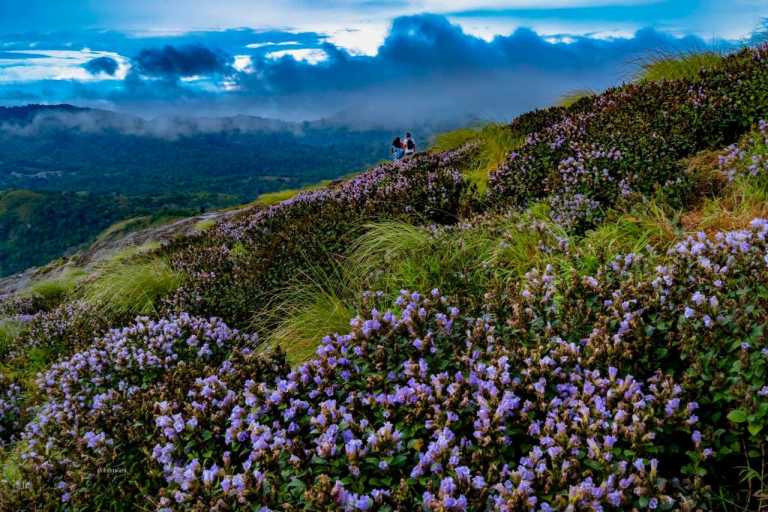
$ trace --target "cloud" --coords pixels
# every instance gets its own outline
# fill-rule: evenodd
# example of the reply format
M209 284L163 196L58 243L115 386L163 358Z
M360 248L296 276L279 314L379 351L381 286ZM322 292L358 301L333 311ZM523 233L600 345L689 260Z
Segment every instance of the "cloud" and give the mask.
M167 45L161 48L150 48L142 50L133 60L133 67L136 72L145 76L175 79L200 75L219 74L228 74L231 70L231 58L221 52L212 50L201 45L190 44L179 46Z
M671 53L707 49L711 45L696 36L677 37L651 29L644 29L625 37L597 37L572 34L540 34L529 28L520 28L507 35L481 39L439 15L402 16L393 21L381 45L373 55L360 55L332 43L318 33L260 32L244 29L149 38L127 38L110 32L101 41L112 41L112 51L132 56L130 71L126 73L127 61L122 61L116 80L65 81L33 82L25 88L47 102L70 102L148 115L227 115L241 113L292 120L332 118L351 124L401 125L431 120L460 123L471 117L506 121L526 110L549 105L564 94L578 88L599 90L632 78L643 58L660 52ZM0 102L11 94L10 84L5 89L0 79Z
M119 65L117 61L110 57L97 57L87 62L83 66L87 71L93 75L97 75L103 73L110 76L114 76L118 69Z
M437 117L460 118L475 116L497 119L508 119L525 110L549 104L568 91L575 89L601 89L631 77L644 56L662 51L668 53L705 49L709 45L695 36L679 38L650 29L641 30L627 38L596 38L581 36L544 37L529 29L521 28L506 36L497 36L489 41L466 33L462 28L437 15L419 15L398 18L393 22L389 34L374 56L355 55L329 43L320 46L325 59L313 61L290 57L286 51L281 59L253 58L246 71L234 74L231 96L251 105L268 105L288 116L288 109L303 115L329 116L343 110L370 121L395 122Z

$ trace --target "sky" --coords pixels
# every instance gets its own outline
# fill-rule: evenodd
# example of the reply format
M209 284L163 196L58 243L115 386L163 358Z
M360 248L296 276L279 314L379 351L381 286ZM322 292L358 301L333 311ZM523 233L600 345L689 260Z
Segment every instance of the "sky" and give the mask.
M328 118L387 123L410 122L422 118L469 119L507 119L523 111L549 104L573 90L600 90L633 78L639 66L653 56L705 50L728 51L749 39L768 15L767 0L301 0L268 1L262 0L0 0L0 105L64 102L145 116L217 116L247 114L298 121Z

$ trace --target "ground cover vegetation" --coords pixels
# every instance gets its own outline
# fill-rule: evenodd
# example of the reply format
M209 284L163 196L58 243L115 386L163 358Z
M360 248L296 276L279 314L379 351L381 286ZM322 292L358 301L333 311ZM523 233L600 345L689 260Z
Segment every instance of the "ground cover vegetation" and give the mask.
M720 58L693 76L658 76L517 118L509 126L455 133L437 140L436 150L404 163L383 164L348 180L253 208L161 248L121 259L116 265L144 275L151 297L133 295L116 269L43 293L7 298L0 307L2 454L6 466L0 496L7 508L65 510L537 510L764 510L768 505L768 381L768 222L765 215L768 178L768 106L768 46L759 46ZM503 158L489 157L491 146L507 148Z

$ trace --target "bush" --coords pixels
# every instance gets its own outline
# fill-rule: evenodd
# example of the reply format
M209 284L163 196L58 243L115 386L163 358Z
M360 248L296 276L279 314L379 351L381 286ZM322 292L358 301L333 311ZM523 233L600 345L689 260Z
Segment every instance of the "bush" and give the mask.
M382 313L369 301L364 314L353 321L351 334L326 337L314 360L272 383L250 381L234 389L212 376L195 384L189 392L202 406L158 404L155 457L167 478L160 505L180 509L240 508L254 502L273 509L285 505L316 510L405 509L451 510L491 508L504 511L527 503L563 509L570 502L585 507L667 506L694 499L695 487L666 484L676 466L663 457L683 448L699 454L705 449L690 439L695 407L681 400L681 389L669 378L657 374L642 382L611 369L604 373L583 368L579 347L559 340L529 350L510 339L492 337L493 327L483 320L464 320L436 291L428 297L405 292L397 301L395 311ZM659 446L652 441L656 435L672 436L680 434L679 444ZM212 415L207 411L233 392L236 398ZM176 421L195 427L180 430L172 427ZM560 472L562 466L587 470Z
M23 508L55 508L60 504L73 507L125 510L134 510L138 496L156 496L163 475L149 465L153 445L147 443L147 436L155 427L153 413L156 403L190 404L186 392L198 379L213 374L224 381L242 385L246 378L269 378L270 374L288 371L279 352L268 358L253 354L257 339L229 328L218 319L206 320L182 315L157 321L141 318L128 327L112 330L105 336L96 340L90 348L56 364L39 377L38 384L47 398L25 430L22 458L27 462L22 469L30 487L14 496ZM194 429L192 422L180 427Z
M602 221L606 211L621 201L629 202L633 196L653 197L660 191L666 194L668 200L676 199L682 205L688 188L680 160L704 149L716 149L734 141L756 121L756 116L768 114L768 66L764 48L746 50L723 60L722 65L702 72L700 81L696 84L683 80L634 84L611 90L590 100L583 100L570 110L556 108L544 113L533 113L515 123L521 126L545 126L528 136L524 146L511 154L505 163L491 177L491 200L497 204L510 204L521 209L531 202L546 199L552 207L554 219L576 232L582 232Z
M218 311L233 325L246 325L269 302L279 289L295 279L308 264L323 267L334 264L331 259L346 252L348 246L362 231L365 223L390 218L424 222L451 223L457 218L465 185L455 166L465 158L465 151L441 155L423 155L407 162L383 164L338 186L304 193L268 208L255 208L232 220L218 225L204 236L184 239L166 248L174 270L184 273L186 282L174 297L173 306L176 310L203 314Z

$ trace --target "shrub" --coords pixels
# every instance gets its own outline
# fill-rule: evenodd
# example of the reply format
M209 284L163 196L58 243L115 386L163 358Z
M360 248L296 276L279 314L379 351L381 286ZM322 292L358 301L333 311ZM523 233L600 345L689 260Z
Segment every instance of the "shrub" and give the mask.
M606 373L583 368L579 346L559 340L529 350L510 339L494 338L492 326L483 320L465 321L436 291L428 297L405 292L397 301L397 311L380 313L370 301L364 314L353 321L351 334L327 337L313 360L273 382L250 381L235 389L213 376L194 384L189 395L202 405L158 403L155 458L167 478L159 506L181 509L239 508L253 502L271 508L285 506L317 510L406 509L450 510L490 508L502 511L532 505L564 509L569 503L585 507L653 507L694 500L695 488L666 484L676 465L661 459L680 448L703 453L690 438L696 407L681 400L679 387L668 377L656 374L643 382L609 369ZM680 445L659 446L652 441L656 435L670 436L681 433ZM195 425L191 428L174 429L175 422ZM590 468L579 472L560 468Z
M163 476L148 465L153 446L147 444L147 435L155 426L153 414L155 402L189 403L186 392L199 378L214 374L226 381L242 384L246 378L269 378L270 373L287 371L280 353L265 358L253 353L257 339L229 328L218 319L207 320L182 315L157 321L141 318L128 327L112 330L102 338L96 339L91 347L55 364L37 382L47 398L23 433L25 444L22 451L24 476L31 486L14 496L19 503L42 508L56 508L59 503L74 508L82 507L132 510L139 496L155 496ZM180 427L194 429L193 423Z
M21 409L22 395L22 389L20 385L2 373L0 373L0 447L4 447L8 443L14 441L16 436L22 427L22 413Z
M367 222L386 218L407 219L416 222L450 223L455 221L465 185L455 167L466 155L461 151L442 155L424 155L407 162L383 164L338 186L300 194L291 199L267 208L255 208L230 221L222 223L203 237L189 238L170 245L166 249L174 269L185 274L186 282L174 297L174 309L203 314L215 311L222 313L232 325L245 325L270 301L275 293L298 275L308 262L318 266L327 266L333 263L329 259L345 253L349 244L359 235Z
M684 200L687 184L680 160L706 148L719 148L732 142L765 112L768 96L768 68L764 48L747 50L726 58L718 68L702 71L701 80L696 85L684 80L633 84L611 90L591 100L581 101L574 110L556 108L547 113L533 113L516 123L521 126L545 126L530 135L521 149L511 153L505 163L491 176L492 202L524 208L530 202L546 199L552 207L554 219L577 232L583 232L601 221L606 211L621 201L636 195L652 197L661 189L670 199Z

